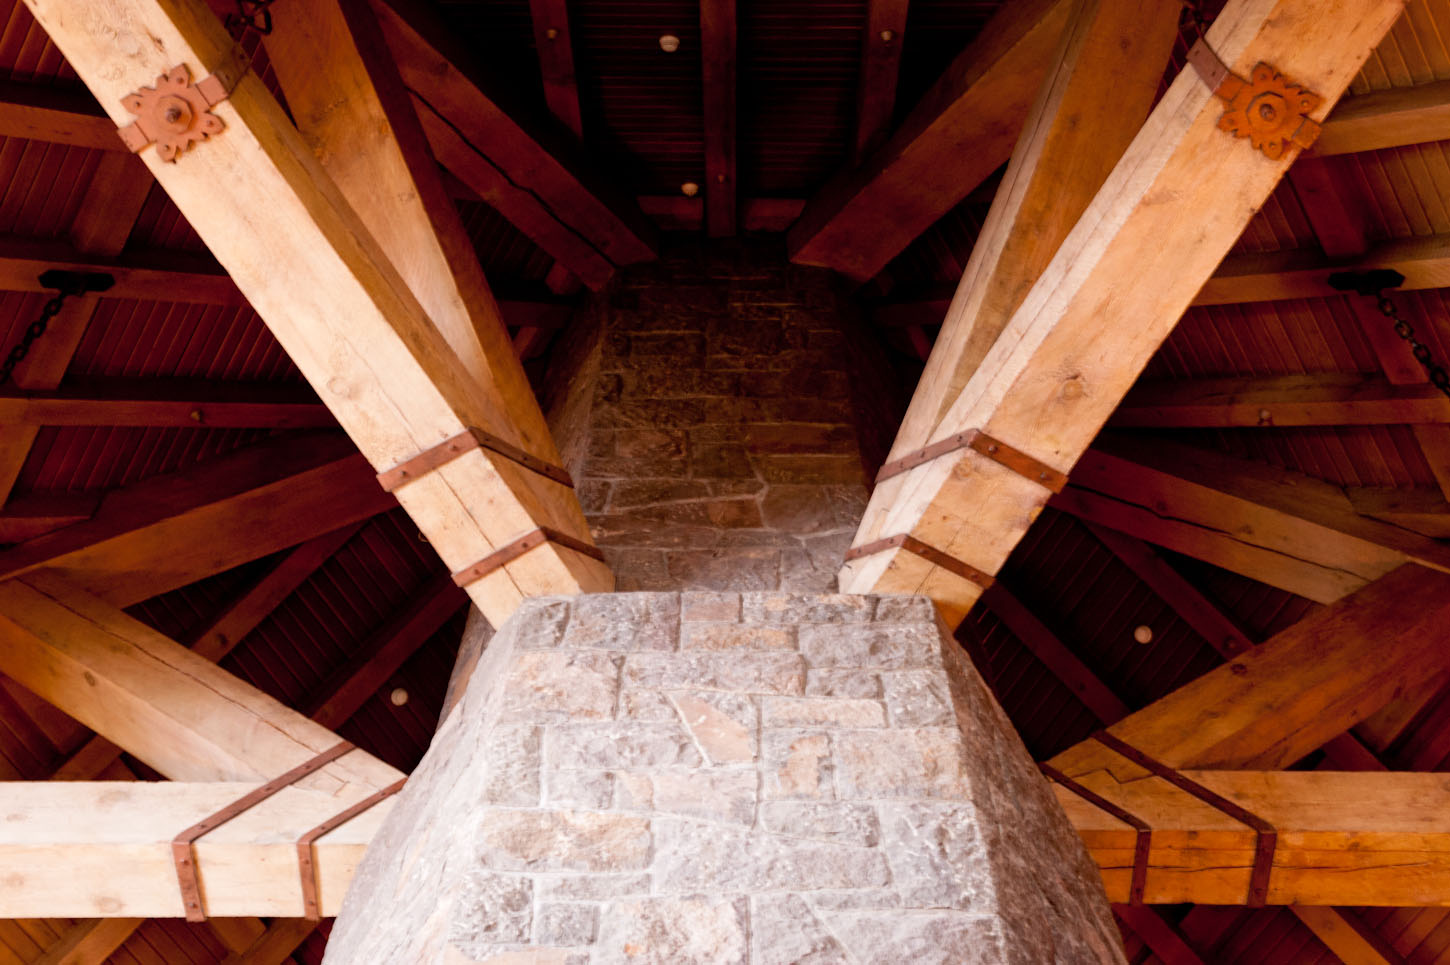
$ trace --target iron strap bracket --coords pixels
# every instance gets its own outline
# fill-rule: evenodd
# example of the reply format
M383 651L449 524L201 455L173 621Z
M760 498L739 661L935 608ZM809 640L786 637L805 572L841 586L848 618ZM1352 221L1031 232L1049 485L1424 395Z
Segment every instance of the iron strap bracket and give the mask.
M317 839L345 824L382 801L398 793L407 782L405 777L362 800L305 833L296 842L301 880L305 919L316 921L321 920L320 905L314 846Z
M137 118L131 124L118 128L119 137L132 153L138 153L154 142L161 160L172 163L195 144L223 131L226 126L210 109L226 100L248 68L246 61L235 50L228 63L200 81L193 83L190 67L182 63L157 76L154 86L140 88L123 98L122 105Z
M456 585L465 588L547 542L555 543L600 561L604 562L604 554L600 549L584 541L548 527L540 527L467 567L452 574L452 578Z
M172 841L172 852L187 920L195 922L205 921L193 844L200 837L224 824L287 787L354 749L354 745L346 741L342 741L331 748L318 754L306 762L269 781L178 834Z
M876 478L876 485L947 454L966 448L970 448L1024 477L1056 493L1061 491L1067 481L1067 476L1019 450L997 440L976 428L954 435L883 465Z
M900 534L851 548L845 553L844 560L848 562L875 554L890 549L899 548L918 556L939 567L955 574L985 590L994 584L994 577L908 534Z
M1250 907L1261 907L1266 904L1277 843L1277 831L1274 826L1236 803L1207 788L1123 741L1105 729L1093 735L1093 739L1229 817L1254 829L1257 834L1254 865L1251 874L1246 905Z
M1064 787L1081 798L1135 829L1134 863L1130 882L1129 903L1135 905L1143 905L1151 845L1151 827L1147 823L1116 804L1099 795L1044 762L1037 765L1045 776Z
M1258 62L1248 79L1235 75L1201 37L1188 52L1187 61L1214 95L1226 103L1227 109L1218 122L1219 128L1240 138L1248 138L1252 146L1274 160L1279 160L1292 145L1304 149L1313 145L1321 133L1321 124L1306 116L1323 102L1321 96L1290 81L1269 63Z
M384 491L392 492L426 474L436 470L475 449L485 449L514 462L524 468L568 487L573 488L573 480L565 469L547 462L494 435L476 427L471 427L376 476Z

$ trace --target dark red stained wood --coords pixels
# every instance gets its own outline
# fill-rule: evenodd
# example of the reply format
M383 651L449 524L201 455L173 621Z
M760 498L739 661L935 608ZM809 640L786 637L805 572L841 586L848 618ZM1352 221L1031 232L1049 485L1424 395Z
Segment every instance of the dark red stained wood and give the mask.
M1037 617L998 582L983 594L981 604L989 608L1034 655L1106 726L1127 716L1131 709L1106 685Z
M1291 167L1288 176L1294 191L1326 255L1332 258L1361 256L1369 247L1365 231L1366 203L1338 161L1313 157L1302 158Z
M100 498L97 493L33 493L8 501L0 512L0 544L21 542L90 518L95 512Z
M467 596L445 575L439 575L416 593L412 602L362 644L345 665L337 669L319 686L316 696L302 709L314 720L332 729L339 727L360 707L434 634L467 602Z
M867 25L863 39L854 152L854 159L858 162L882 143L887 135L895 104L897 84L907 18L909 0L867 0Z
M1204 965L1203 960L1178 930L1168 923L1156 909L1149 906L1114 905L1114 914L1121 920L1151 948L1156 956L1168 965Z
M290 429L335 427L335 420L309 388L268 383L254 385L183 380L168 381L107 379L91 380L60 391L17 394L0 393L0 422L9 425L252 428Z
M582 121L566 0L529 0L535 40L544 87L545 99L551 113L577 137L582 138Z
M704 101L705 157L705 213L707 234L713 238L735 235L738 223L737 148L738 34L736 0L702 0L700 7Z

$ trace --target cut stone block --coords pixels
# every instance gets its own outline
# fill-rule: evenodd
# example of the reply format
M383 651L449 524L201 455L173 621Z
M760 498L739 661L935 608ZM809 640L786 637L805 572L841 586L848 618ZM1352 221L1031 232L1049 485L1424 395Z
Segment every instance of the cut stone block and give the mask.
M1096 867L999 707L927 602L913 598L698 593L609 595L527 602L492 639L465 694L399 799L360 866L326 951L328 965L554 963L561 965L898 965L902 963L1123 963L1122 950Z

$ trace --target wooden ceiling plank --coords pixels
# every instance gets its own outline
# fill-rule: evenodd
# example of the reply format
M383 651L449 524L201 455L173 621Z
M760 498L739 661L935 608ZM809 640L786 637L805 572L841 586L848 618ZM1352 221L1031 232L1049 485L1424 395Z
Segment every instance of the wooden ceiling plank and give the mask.
M192 651L217 664L238 645L289 596L356 534L363 524L354 523L312 539L295 548L254 584L226 603L214 617L191 638L190 645ZM57 768L51 778L58 780L97 780L123 750L101 736L93 736ZM255 935L242 946L247 947Z
M1225 106L1190 69L1178 75L1127 151L927 443L975 430L1062 473L1073 466L1292 161L1292 147L1276 162L1218 127ZM926 463L877 485L857 536L857 546L904 534L989 574L997 571L1048 497L1048 489L968 447ZM1329 18L1323 5L1302 0L1232 0L1209 31L1209 43L1240 74L1265 61L1320 94L1326 112L1401 10L1399 0L1342 0ZM840 571L843 591L926 593L950 623L958 624L981 588L894 548L851 561Z
M1398 692L1444 670L1447 654L1440 644L1441 629L1450 610L1450 575L1408 564L1362 590L1316 612L1263 643L1110 727L1113 734L1154 758L1174 768L1282 768L1294 763L1367 717ZM1056 756L1051 764L1072 777L1119 759L1098 742L1086 741Z
M339 434L298 436L271 440L169 475L156 477L107 493L93 518L0 551L0 579L9 579L41 569L67 574L100 598L124 607L392 509L396 501L380 489L369 466Z
M1143 428L1210 428L1428 424L1450 422L1450 399L1425 381L1412 385L1396 385L1383 378L1349 373L1278 376L1262 378L1181 379L1138 382L1109 420L1109 426Z
M857 112L852 163L859 164L886 139L896 104L896 90L908 16L909 0L868 0L866 25L862 40L862 47L857 89Z
M249 72L241 76L227 99L212 108L226 130L188 152L179 164L163 163L154 149L142 151L142 158L377 470L388 470L472 428L507 436L507 413L491 406L389 260L319 164L259 77ZM589 530L573 490L480 447L398 488L397 496L450 569L459 572L542 526L590 544ZM123 0L105 26L85 14L83 0L27 0L30 10L118 123L129 119L121 98L181 61L199 77L230 68L234 44L213 14L198 0L163 6L155 0ZM587 554L551 541L516 558L467 588L479 607L500 623L528 595L609 589L613 578L605 565ZM143 58L124 57L122 49L146 51Z
M581 149L564 137L550 138L547 131L526 129L500 105L494 92L485 92L468 73L467 59L442 25L428 20L428 11L405 0L374 0L373 4L404 81L415 100L424 129L438 159L548 253L564 263L592 288L606 283L612 268L655 259L656 230L632 199L619 196L603 182L591 176L581 161ZM563 242L570 237L582 244L567 247Z
M316 694L301 708L314 720L326 727L337 728L347 721L403 664L468 603L467 598L446 576L439 576L413 594L408 604L358 646L345 663L332 672L318 687Z
M1178 929L1165 920L1160 912L1146 905L1116 904L1112 912L1143 940L1157 958L1167 965L1204 965L1203 961Z
M37 575L0 584L0 596L4 601L0 630L6 644L0 659L8 675L174 781L267 780L338 744L335 734L110 605L51 575ZM350 752L302 781L299 786L348 795L355 801L395 782L401 775L395 769L360 751Z
M1069 14L1070 0L1026 0L1005 5L919 101L892 136L860 166L837 175L811 199L786 238L792 261L831 268L860 284L872 278L895 256L1008 160L1021 127L1045 77Z
M551 114L578 139L583 137L582 119L567 4L566 0L530 0L530 10L536 50L538 55L546 102Z
M268 55L304 139L462 363L493 418L489 431L548 463L559 457L536 399L512 347L499 310L456 207L447 192L373 12L365 0L301 0L273 13L273 31L265 38Z
M1178 30L1181 9L1151 0L1071 0L1072 11L1047 79L1031 110L966 267L892 449L893 459L924 446L1137 134L1155 100Z
M57 942L46 949L45 953L34 961L34 965L102 965L134 932L145 920L140 918L82 919L65 932Z
M737 166L738 92L737 60L738 34L736 0L702 0L700 7L700 24L702 51L703 117L705 164L705 227L709 237L729 237L736 234L739 216L738 175Z

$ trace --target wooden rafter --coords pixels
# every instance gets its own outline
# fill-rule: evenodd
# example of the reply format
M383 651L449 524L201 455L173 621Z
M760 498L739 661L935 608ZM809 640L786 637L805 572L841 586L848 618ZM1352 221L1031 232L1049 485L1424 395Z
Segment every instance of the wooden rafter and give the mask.
M145 920L138 918L100 918L80 920L69 929L35 961L32 965L101 965L116 951Z
M861 63L858 77L856 125L853 154L854 162L859 163L879 146L887 136L896 102L896 91L907 20L909 0L868 0L866 24L861 47Z
M569 17L566 0L529 0L535 44L538 55L546 102L551 114L577 138L582 138L583 130L579 94L575 70Z
M975 430L1061 473L1071 468L1292 160L1292 150L1275 162L1219 128L1224 106L1191 70L1179 74L1102 188L926 443ZM1037 478L1021 475L972 448L962 448L878 484L857 537L858 546L905 534L984 573L995 573L1050 493ZM1232 0L1210 30L1209 43L1239 72L1267 61L1322 93L1326 112L1401 10L1397 0L1354 0L1342 6L1343 17L1325 18L1322 6L1297 0ZM902 548L887 548L846 564L839 581L847 592L920 592L931 596L955 623L982 591L978 584Z
M737 61L738 33L736 0L703 0L700 6L704 107L703 111L705 162L705 218L707 234L712 237L726 237L736 234L739 206L737 163Z
M1140 383L1129 392L1108 423L1112 426L1148 428L1203 428L1413 424L1450 422L1450 399L1427 382L1398 386L1381 377L1350 374L1315 374L1263 378L1179 379Z
M517 429L513 406L535 406L532 396L492 404L392 263L317 161L259 78L247 72L215 111L231 136L215 136L174 164L163 163L152 149L141 152L144 160L378 472L388 470L473 427L509 439ZM572 490L481 447L398 488L397 496L450 569L460 571L543 526L588 544L589 532ZM201 77L227 67L234 46L218 20L196 0L165 8L152 0L130 0L114 17L148 53L144 59L116 59L127 43L67 0L33 0L29 8L116 121L127 120L120 99L180 61ZM489 617L499 623L529 594L607 589L613 578L599 560L559 542L548 542L470 584L469 592Z
M285 385L205 382L185 380L171 384L160 380L94 380L70 383L64 390L0 395L0 422L7 426L120 426L301 429L335 427L335 420L310 389Z

